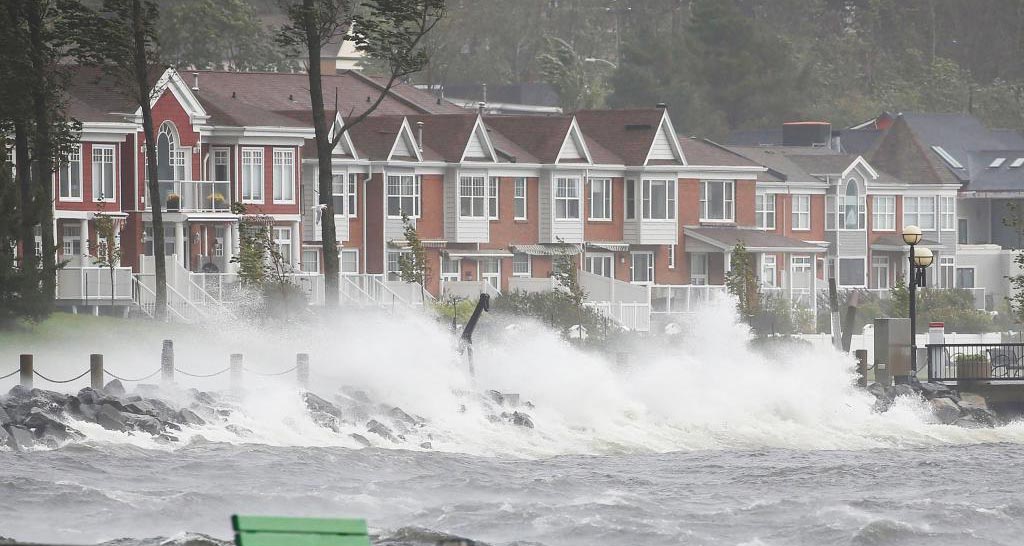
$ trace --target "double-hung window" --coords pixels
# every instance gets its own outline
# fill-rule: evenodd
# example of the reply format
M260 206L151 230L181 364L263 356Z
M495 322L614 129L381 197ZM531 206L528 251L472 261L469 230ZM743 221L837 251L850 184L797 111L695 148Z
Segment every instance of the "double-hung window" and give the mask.
M675 218L675 180L643 180L643 219L654 219L658 220L671 219Z
M810 230L810 221L811 217L810 206L810 195L792 195L792 229L800 231Z
M879 289L890 289L889 283L890 263L888 256L872 256L872 283L874 288Z
M359 180L361 175L358 173L349 173L348 178L347 206L346 211L346 215L353 218L358 216L358 198L357 200Z
M939 258L939 263L940 287L948 289L954 288L955 276L955 259L951 256L943 256Z
M388 281L397 281L401 279L401 264L400 259L402 255L411 253L411 251L404 249L389 249L387 252L387 269L386 273Z
M485 185L485 178L482 176L462 176L460 179L459 191L460 199L460 217L467 218L483 218L487 216L488 212L485 208L487 205L487 188Z
M626 180L625 185L625 219L634 219L636 214L636 199L635 180Z
M776 206L775 195L758 191L755 196L755 208L756 224L758 228L766 230L771 230L775 229Z
M589 220L612 220L612 199L611 195L612 181L608 178L594 178L589 181L590 190L589 195Z
M777 256L773 254L761 254L761 285L767 287L776 287L777 281Z
M708 180L701 183L701 214L700 221L732 221L734 217L734 181L718 181Z
M358 249L344 249L339 251L340 271L343 274L359 274L359 253Z
M939 229L946 231L952 231L956 229L955 198L951 196L938 196Z
M336 174L332 176L332 202L335 215L345 215L349 214L348 209L349 204L348 193L348 177L344 174Z
M876 231L895 231L896 227L896 197L891 195L886 196L880 195L873 196L872 217L872 228Z
M275 149L273 152L273 198L275 203L294 203L294 150L288 149Z
M531 256L525 253L514 253L512 259L512 272L513 276L522 276L527 277L531 276Z
M291 264L292 235L292 231L290 227L273 227L272 235L274 244L278 253L281 257L284 263Z
M555 218L560 220L569 219L580 219L580 182L578 178L555 178Z
M263 173L263 149L257 148L243 148L241 152L241 189L243 202L252 203L263 203L263 182L264 178Z
M406 175L388 175L387 180L387 204L388 216L394 218L400 218L404 212L411 218L418 218L420 214L420 178L411 174Z
M306 272L315 273L319 273L319 251L314 248L303 248L301 258L301 271Z
M499 219L499 177L490 177L488 180L488 219L495 220Z
M68 155L67 162L61 165L59 172L60 190L60 196L61 200L74 201L82 201L81 177L82 179L81 150L81 146L76 146Z
M527 179L523 177L514 178L514 220L527 220Z
M92 163L93 197L94 201L107 200L112 200L116 198L115 193L115 177L114 146L107 146L93 145L92 152Z
M904 207L904 226L916 225L923 230L928 231L934 231L936 227L935 218L935 198L930 196L924 197L908 197L903 198Z

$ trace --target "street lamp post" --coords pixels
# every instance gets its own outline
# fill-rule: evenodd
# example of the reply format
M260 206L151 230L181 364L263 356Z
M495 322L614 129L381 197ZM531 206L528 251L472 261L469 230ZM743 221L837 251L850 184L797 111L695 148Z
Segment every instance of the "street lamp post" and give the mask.
M919 249L915 247L922 241L922 230L917 226L911 225L904 228L902 235L904 242L910 246L909 257L909 303L911 366L912 377L916 377L917 373L916 319L916 288L926 286L926 270L932 263L934 258L931 250L925 247Z

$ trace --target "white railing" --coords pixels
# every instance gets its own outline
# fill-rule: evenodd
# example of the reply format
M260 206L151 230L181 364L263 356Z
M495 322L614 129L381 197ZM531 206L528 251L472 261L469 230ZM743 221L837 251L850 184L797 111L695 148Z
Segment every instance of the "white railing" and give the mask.
M226 181L167 180L160 180L158 183L160 196L159 203L163 211L200 212L230 212L231 208L230 191L230 182ZM146 200L146 209L151 211L153 203L147 191Z
M56 299L61 300L70 300L88 302L101 302L111 300L112 294L115 302L119 300L123 303L132 301L132 272L130 268L120 267L114 267L113 284L111 278L111 272L109 268L95 266L89 267L64 268L57 271L57 287Z
M580 270L577 272L579 284L586 294L587 301L603 302L643 303L650 304L650 286L630 283Z
M132 279L133 298L138 308L150 318L155 318L156 314L156 296L154 290L148 286L137 276L133 276ZM192 322L180 312L180 306L168 304L166 307L167 313L165 319L169 321L173 320L179 322L185 323Z
M761 287L761 292L764 297L784 298L806 309L814 310L816 306L815 294L813 290L809 288L791 288L793 289L778 287ZM826 291L825 297L828 296Z
M509 278L509 291L512 292L518 291L528 293L540 293L553 291L559 289L560 285L555 277L540 277L536 278L530 277L518 277L514 276Z
M485 293L494 298L501 296L501 292L488 282L484 280L476 281L445 281L442 285L441 289L443 297L451 297L469 299L476 298Z
M726 288L720 285L653 285L651 289L651 312L659 314L686 313L694 313L702 306L723 296L727 293Z
M649 332L651 323L651 305L640 303L587 302L583 305L592 309L624 329L632 331Z
M192 284L198 290L203 291L196 297L208 297L219 302L224 302L230 300L232 293L239 287L238 275L233 273L190 273L189 277ZM190 290L190 298L192 295Z

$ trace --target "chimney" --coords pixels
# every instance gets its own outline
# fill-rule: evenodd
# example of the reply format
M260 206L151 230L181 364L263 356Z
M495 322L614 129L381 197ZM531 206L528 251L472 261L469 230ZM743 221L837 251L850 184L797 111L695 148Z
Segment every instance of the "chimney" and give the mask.
M661 109L666 109L667 107L666 103L662 102L660 102L656 104L656 108Z
M486 103L487 101L487 84L483 82L482 87L482 101Z
M198 72L194 72L193 74L194 82L192 88L193 91L199 91L199 76Z
M417 124L417 143L418 149L422 154L423 148L423 131L424 121L417 121L416 126Z
M479 114L483 115L486 106L486 102L482 101L478 102L478 110Z

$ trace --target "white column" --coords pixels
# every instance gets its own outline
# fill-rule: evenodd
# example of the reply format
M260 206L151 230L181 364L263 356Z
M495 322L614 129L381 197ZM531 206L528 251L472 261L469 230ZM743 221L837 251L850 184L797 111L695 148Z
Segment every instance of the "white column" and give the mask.
M80 238L81 266L87 266L89 263L89 223L88 219L80 219Z
M174 223L174 243L175 253L177 257L177 260L180 265L184 266L185 260L184 222L180 221Z
M234 224L230 224L225 228L223 247L223 254L225 262L224 273L231 273L233 265L231 262L234 250L234 231L235 227Z
M302 240L302 234L300 228L300 224L297 220L291 223L291 238L292 242L291 249L291 259L293 268L298 269L301 264Z
M232 223L228 231L230 231L231 235L230 237L233 242L237 242L240 249L241 243L239 229L239 224L236 222ZM233 273L237 272L238 267L238 263L229 263L228 268L228 272Z

